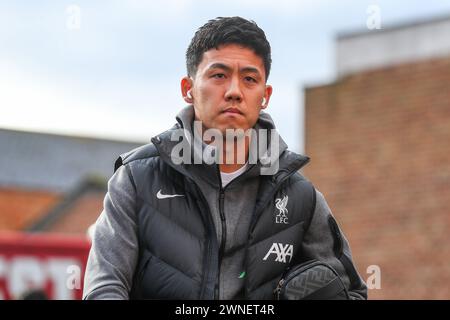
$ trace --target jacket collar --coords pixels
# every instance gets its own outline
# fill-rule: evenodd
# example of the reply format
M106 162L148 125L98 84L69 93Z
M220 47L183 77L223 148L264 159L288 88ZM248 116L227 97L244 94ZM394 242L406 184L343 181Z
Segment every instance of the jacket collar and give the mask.
M200 141L193 142L194 136L192 126L195 117L193 105L189 105L182 109L176 117L177 123L170 129L152 138L153 143L159 152L161 159L176 170L194 180L194 181L200 177L214 186L219 186L219 170L217 164L208 164L204 162L197 164L189 164L181 163L181 159L176 151L172 156L172 151L180 142L180 133L182 132L184 142L188 144L191 149L192 156L196 153L198 154L210 146ZM271 182L275 183L293 172L298 170L309 162L309 157L289 151L287 145L279 135L278 157L274 157L276 163L272 163L279 169L270 175ZM268 113L261 111L259 118L254 128L259 132L259 129L269 129L267 130L276 129L273 121ZM267 173L261 174L264 167L260 160L244 174L249 177L262 175L264 177ZM268 150L270 150L270 136L268 137L269 145ZM201 148L195 147L196 146L201 146ZM253 140L252 143L257 143Z

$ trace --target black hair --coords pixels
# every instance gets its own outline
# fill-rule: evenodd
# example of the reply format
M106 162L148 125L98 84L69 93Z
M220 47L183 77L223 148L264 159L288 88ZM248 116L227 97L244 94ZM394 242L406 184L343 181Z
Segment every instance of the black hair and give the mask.
M187 72L189 76L195 76L198 66L201 62L204 52L214 48L218 49L220 45L231 44L238 44L253 50L255 54L261 57L263 61L267 80L270 72L271 64L271 47L267 40L264 32L254 21L250 21L240 17L219 17L209 21L197 30L186 52L186 60Z

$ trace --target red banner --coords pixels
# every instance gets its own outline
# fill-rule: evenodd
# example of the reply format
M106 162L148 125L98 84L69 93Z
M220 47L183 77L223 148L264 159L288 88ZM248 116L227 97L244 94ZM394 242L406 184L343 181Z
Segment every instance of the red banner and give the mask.
M63 300L82 299L83 282L86 263L90 247L90 241L85 237L73 236L45 233L36 234L24 233L11 233L0 233L0 299L23 299L33 297L30 293L38 294L49 299Z

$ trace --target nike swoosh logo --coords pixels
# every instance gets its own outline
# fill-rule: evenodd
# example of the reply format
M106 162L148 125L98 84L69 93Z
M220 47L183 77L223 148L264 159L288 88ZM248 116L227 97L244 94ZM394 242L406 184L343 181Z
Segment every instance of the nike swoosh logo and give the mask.
M183 197L184 195L175 194L171 195L165 195L161 193L161 190L159 190L156 196L157 196L158 199L172 198L175 197Z

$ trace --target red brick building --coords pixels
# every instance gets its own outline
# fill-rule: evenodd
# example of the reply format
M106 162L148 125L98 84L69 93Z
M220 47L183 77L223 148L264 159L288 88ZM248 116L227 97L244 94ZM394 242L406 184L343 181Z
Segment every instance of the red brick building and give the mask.
M103 208L103 201L106 191L106 182L113 173L114 162L118 155L144 143L131 143L109 140L0 129L0 148L2 152L0 162L0 299L37 299L41 298L58 299L81 299L85 266L90 246L88 234L89 227L95 222Z
M0 168L3 168L0 177L0 231L18 231L56 233L86 236L86 232L89 226L95 222L103 207L103 201L106 191L106 182L112 176L114 161L121 153L131 150L145 142L137 143L90 138L0 129L0 145L2 152L0 159Z
M371 275L365 272L370 265L378 265L381 271L381 289L369 289L369 299L450 299L450 67L450 17L405 25L383 30L340 35L337 40L337 79L333 83L305 88L305 152L313 159L304 172L325 196L348 238L360 273L367 279Z

